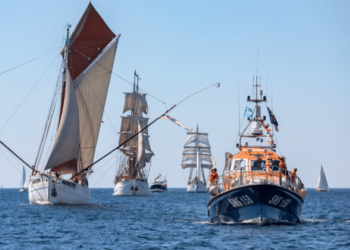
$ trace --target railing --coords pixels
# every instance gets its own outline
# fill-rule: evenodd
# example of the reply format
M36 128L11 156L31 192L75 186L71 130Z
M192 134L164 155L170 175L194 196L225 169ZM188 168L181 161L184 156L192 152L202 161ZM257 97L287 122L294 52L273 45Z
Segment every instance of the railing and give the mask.
M286 170L282 170L280 167L278 171L267 171L264 169L261 171L248 171L250 172L243 171L243 167L239 170L234 170L225 172L222 176L222 183L218 183L215 181L209 186L215 186L219 187L222 186L225 191L235 188L248 185L261 184L267 184L280 186L288 189L296 193L298 193L304 186L299 177L295 176L294 183L290 171Z

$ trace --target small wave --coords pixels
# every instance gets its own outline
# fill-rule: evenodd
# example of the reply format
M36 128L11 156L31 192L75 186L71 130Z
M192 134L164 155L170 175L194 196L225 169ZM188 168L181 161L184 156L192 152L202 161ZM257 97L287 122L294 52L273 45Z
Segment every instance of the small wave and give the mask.
M196 221L191 223L195 224L214 224L212 222L208 221Z
M53 205L53 203L46 201L42 201L44 202L37 201L37 203L33 204L30 205Z
M328 220L326 219L301 219L302 222L306 222L317 223L322 222L320 223L325 222Z
M345 223L350 223L350 220L346 220Z

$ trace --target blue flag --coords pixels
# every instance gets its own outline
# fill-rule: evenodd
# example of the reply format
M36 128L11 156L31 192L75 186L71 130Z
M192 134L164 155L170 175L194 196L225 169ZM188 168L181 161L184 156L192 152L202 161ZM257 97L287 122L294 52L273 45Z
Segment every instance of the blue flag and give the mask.
M278 123L276 118L272 111L267 107L269 113L271 124L272 124L274 125L277 132L279 131L278 127Z
M244 116L245 117L249 118L253 116L253 110L247 107L246 107L245 111Z

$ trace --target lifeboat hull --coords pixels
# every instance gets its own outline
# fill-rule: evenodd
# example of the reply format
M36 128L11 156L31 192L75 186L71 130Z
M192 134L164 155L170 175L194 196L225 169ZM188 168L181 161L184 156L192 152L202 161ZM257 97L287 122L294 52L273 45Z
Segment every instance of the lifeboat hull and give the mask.
M299 222L299 217L302 209L303 199L294 192L283 187L267 184L259 184L255 185L248 185L232 189L224 192L214 197L212 197L208 204L208 215L213 223L231 223L250 222L259 224L285 222L294 223Z

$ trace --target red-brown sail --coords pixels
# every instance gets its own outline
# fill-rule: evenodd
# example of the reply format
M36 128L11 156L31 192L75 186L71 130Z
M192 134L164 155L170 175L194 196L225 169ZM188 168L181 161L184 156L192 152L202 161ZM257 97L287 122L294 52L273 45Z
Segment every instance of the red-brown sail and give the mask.
M75 29L70 37L70 51L68 61L68 65L71 76L73 81L78 77L112 40L116 36L110 29L92 5L93 4L89 3L84 13L78 23ZM64 56L64 50L60 53Z

